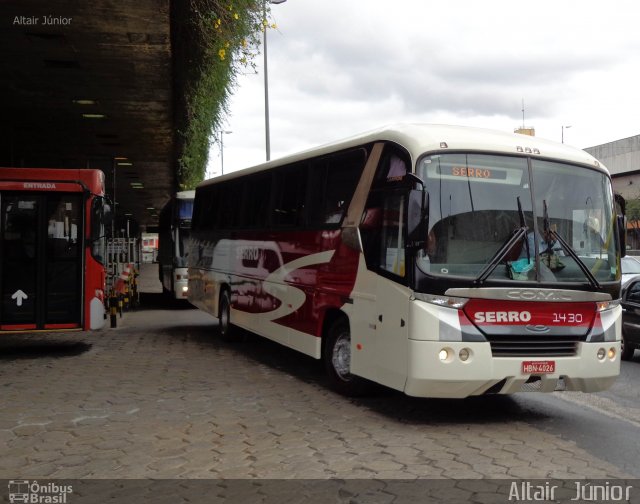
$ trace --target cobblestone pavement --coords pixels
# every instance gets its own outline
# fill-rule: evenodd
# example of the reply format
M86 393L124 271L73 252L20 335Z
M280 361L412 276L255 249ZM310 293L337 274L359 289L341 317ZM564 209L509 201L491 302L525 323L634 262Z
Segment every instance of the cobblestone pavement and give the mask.
M90 334L6 335L0 340L0 444L6 447L0 460L0 478L508 478L605 478L628 477L620 469L587 453L572 443L536 428L537 417L506 396L459 401L416 399L386 389L367 399L347 399L328 390L319 362L250 334L241 343L227 344L214 337L215 323L211 317L189 307L163 304L159 294L144 294L145 308L125 314L118 327Z

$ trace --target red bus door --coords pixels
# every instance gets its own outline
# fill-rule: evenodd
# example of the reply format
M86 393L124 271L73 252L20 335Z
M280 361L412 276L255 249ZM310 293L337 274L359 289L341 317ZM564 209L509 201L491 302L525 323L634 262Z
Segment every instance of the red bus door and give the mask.
M23 193L5 192L0 195L0 330L71 329L81 327L82 306L83 216L82 207L83 199L81 193Z

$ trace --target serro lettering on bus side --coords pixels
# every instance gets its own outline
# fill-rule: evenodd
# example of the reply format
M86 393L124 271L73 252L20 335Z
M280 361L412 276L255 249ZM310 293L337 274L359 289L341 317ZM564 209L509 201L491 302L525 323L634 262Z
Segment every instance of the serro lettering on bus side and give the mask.
M476 312L474 315L474 321L478 323L499 323L512 322L516 323L521 322L529 322L531 319L531 313L527 311L493 311L491 312Z
M246 247L239 247L237 252L238 258L243 260L256 261L260 258L260 249L257 247L250 247L244 246Z

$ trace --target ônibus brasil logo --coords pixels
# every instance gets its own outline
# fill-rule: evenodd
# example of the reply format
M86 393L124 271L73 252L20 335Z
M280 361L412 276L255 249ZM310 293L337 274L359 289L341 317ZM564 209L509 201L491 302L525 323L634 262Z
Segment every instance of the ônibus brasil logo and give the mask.
M10 503L41 504L64 504L68 502L67 497L73 490L71 485L62 485L51 482L40 484L36 481L22 480L9 480L8 485Z

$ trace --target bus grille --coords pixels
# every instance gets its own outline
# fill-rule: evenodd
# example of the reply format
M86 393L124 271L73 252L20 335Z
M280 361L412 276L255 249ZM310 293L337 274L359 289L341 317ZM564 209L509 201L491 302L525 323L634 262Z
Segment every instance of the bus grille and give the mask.
M532 337L527 335L485 335L491 346L492 354L495 357L554 357L575 356L577 353L578 342L583 341L585 337L577 336Z

